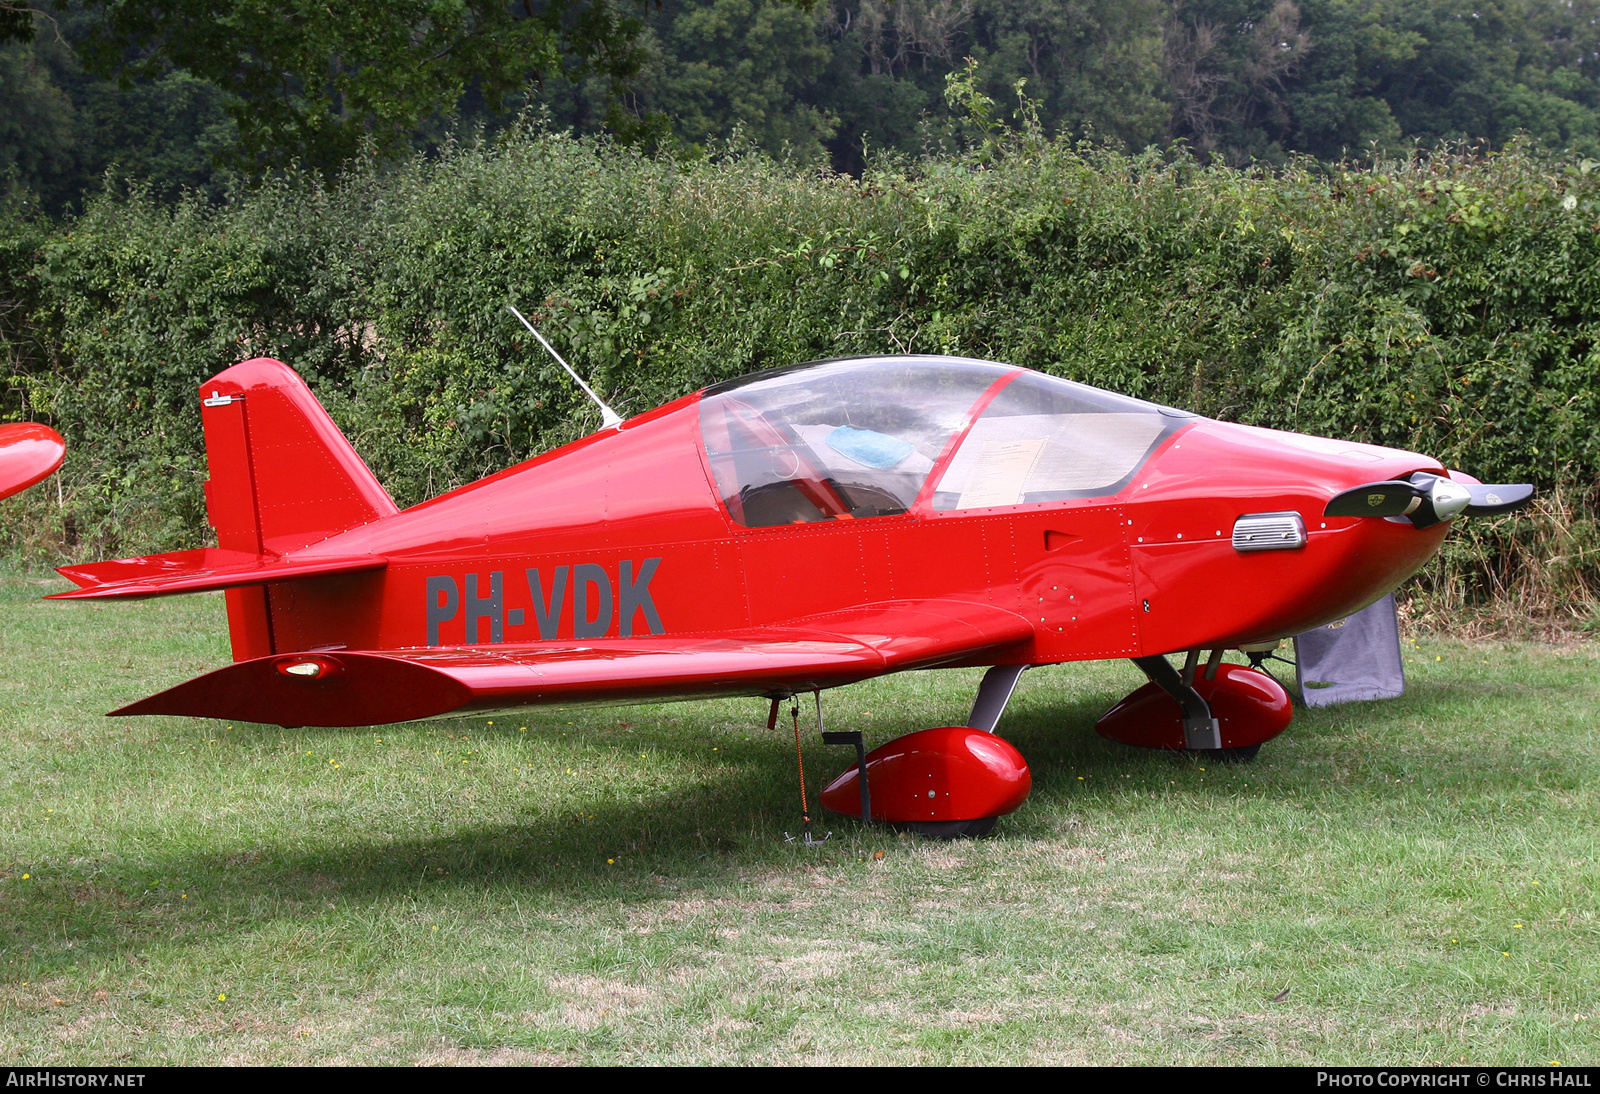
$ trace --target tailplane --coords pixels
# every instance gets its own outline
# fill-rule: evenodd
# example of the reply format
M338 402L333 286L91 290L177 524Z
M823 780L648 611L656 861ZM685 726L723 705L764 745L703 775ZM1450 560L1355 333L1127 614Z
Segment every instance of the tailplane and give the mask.
M137 597L224 588L235 661L276 653L270 585L281 582L380 569L386 561L375 557L284 558L299 549L399 512L396 505L298 375L281 361L260 357L231 367L204 383L199 391L210 478L205 487L208 517L219 547L60 569L81 588L66 597Z

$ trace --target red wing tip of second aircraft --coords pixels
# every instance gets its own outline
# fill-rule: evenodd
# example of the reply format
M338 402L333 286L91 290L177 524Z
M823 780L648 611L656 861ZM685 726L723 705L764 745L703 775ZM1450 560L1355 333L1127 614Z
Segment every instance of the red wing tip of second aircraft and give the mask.
M63 462L66 450L65 440L56 431L40 423L18 422L0 426L0 498L8 497L27 489L53 474Z

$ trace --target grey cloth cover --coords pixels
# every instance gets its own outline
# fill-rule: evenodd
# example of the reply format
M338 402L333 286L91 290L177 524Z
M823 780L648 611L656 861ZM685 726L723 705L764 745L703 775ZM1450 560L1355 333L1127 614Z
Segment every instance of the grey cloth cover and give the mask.
M1306 706L1318 707L1347 702L1393 698L1403 695L1405 683L1394 597L1390 595L1341 621L1295 636L1297 682Z

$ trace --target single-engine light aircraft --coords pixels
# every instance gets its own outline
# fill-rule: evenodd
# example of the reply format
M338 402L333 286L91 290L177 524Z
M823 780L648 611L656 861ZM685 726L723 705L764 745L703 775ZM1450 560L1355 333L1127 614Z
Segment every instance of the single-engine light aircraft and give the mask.
M291 367L267 358L231 366L199 389L210 474L205 496L218 547L61 568L78 587L60 598L140 597L224 589L235 663L114 711L327 726L371 725L520 706L744 695L780 701L900 670L989 665L966 724L920 730L865 753L821 795L829 808L873 819L976 833L1022 803L1031 782L1024 759L993 732L1024 668L1086 659L1131 658L1151 680L1100 719L1098 732L1133 745L1247 755L1289 723L1289 699L1270 675L1220 660L1225 649L1261 646L1346 616L1388 593L1436 552L1453 517L1512 509L1531 498L1531 486L1484 486L1417 453L1219 422L1013 366L951 356L882 356L810 362L723 382L401 512Z

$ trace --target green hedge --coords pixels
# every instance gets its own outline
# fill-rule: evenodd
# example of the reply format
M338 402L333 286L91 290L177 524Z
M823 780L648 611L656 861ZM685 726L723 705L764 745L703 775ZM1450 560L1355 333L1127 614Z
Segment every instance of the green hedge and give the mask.
M494 145L456 148L439 161L353 168L334 189L293 177L212 206L198 199L165 205L136 192L92 201L83 216L63 226L15 217L0 223L0 359L9 377L0 417L49 420L70 439L61 487L0 504L15 553L35 561L170 549L204 543L203 452L195 390L204 377L246 356L275 355L298 367L401 504L410 504L586 432L599 418L504 309L516 302L625 415L740 373L808 358L893 351L952 352L1018 363L1226 419L1415 448L1490 480L1535 481L1552 501L1538 515L1466 527L1430 580L1441 605L1476 601L1498 590L1587 605L1594 578L1594 492L1600 468L1600 172L1521 151L1332 170L1307 164L1271 175L1202 166L1181 153L1129 155L1023 137L971 158L884 164L861 180L803 172L754 154L685 163L557 134L524 131Z

